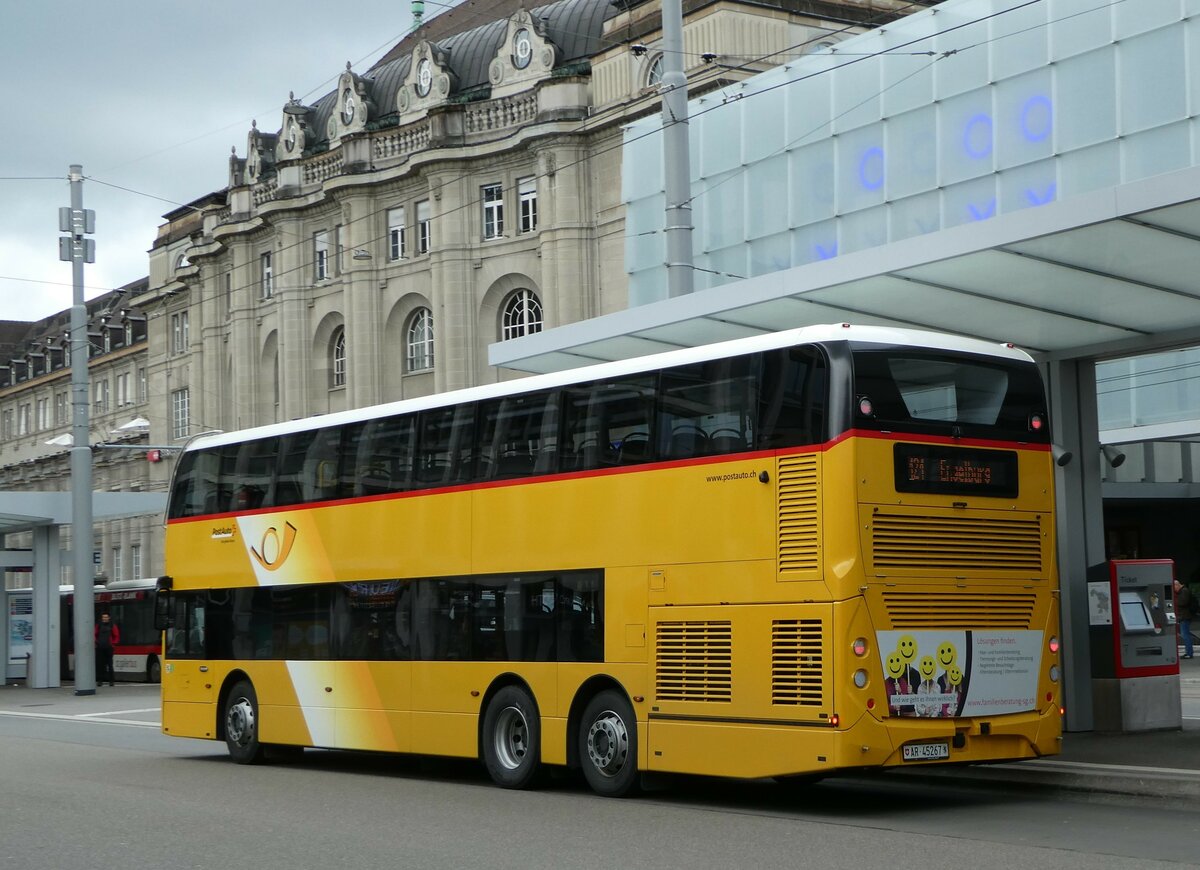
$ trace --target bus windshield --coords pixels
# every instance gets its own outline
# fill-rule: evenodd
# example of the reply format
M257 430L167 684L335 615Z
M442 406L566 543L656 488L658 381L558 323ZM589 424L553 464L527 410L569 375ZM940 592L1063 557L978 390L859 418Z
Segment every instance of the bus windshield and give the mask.
M1050 441L1045 420L1045 400L1039 373L1033 363L944 352L927 352L910 349L882 349L877 346L853 350L854 372L855 425L859 428L954 436L1013 440L1042 443Z

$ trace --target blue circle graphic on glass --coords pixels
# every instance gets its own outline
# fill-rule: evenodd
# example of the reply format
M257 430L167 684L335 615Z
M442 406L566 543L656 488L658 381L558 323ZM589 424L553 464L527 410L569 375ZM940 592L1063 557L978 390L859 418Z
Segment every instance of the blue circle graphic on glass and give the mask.
M968 121L964 131L963 140L963 146L968 156L975 159L980 159L991 154L993 148L992 135L992 119L987 114L977 114Z
M883 186L884 179L884 153L881 147L873 147L865 151L859 163L859 176L862 186L868 190L876 190Z
M1052 131L1053 118L1052 105L1050 99L1043 95L1038 95L1029 99L1022 108L1020 120L1021 132L1029 142L1038 142L1046 140Z

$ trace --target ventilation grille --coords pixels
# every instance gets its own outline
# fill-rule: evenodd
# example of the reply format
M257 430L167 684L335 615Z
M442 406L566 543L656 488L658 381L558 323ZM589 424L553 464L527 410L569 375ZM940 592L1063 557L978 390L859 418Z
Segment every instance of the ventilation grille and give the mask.
M816 454L780 458L778 468L778 555L780 572L815 572L819 569L820 551L820 534L818 500L818 486L819 480Z
M879 513L872 517L872 555L876 574L891 570L916 570L926 573L949 573L973 571L993 571L1019 572L1025 576L1043 576L1043 537L1038 517L969 517Z
M814 619L778 620L772 623L772 704L794 706L821 706L823 701L823 634L821 621Z
M730 621L660 622L656 627L656 699L661 701L731 702L732 672L732 631Z
M1009 593L997 593L884 591L883 600L893 628L954 628L958 629L995 628L1025 629L1031 627L1036 601L1035 592Z

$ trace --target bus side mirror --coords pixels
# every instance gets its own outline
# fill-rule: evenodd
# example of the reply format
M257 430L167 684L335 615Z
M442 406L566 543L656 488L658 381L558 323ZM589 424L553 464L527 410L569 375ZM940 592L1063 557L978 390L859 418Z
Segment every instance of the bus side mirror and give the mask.
M154 613L154 627L156 631L164 631L174 627L174 622L172 618L172 593L166 589L159 589L155 598Z

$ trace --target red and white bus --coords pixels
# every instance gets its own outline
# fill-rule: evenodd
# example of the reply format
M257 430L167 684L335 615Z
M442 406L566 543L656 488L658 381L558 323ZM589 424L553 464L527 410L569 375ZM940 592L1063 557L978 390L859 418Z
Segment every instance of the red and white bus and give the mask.
M156 579L145 579L114 581L94 589L95 616L98 621L100 614L107 612L119 628L120 639L114 650L114 674L118 680L158 683L161 678L162 634L153 625L155 589ZM62 647L62 677L73 680L74 657L73 650L73 615L74 587L62 586L60 594L62 605L61 637Z

